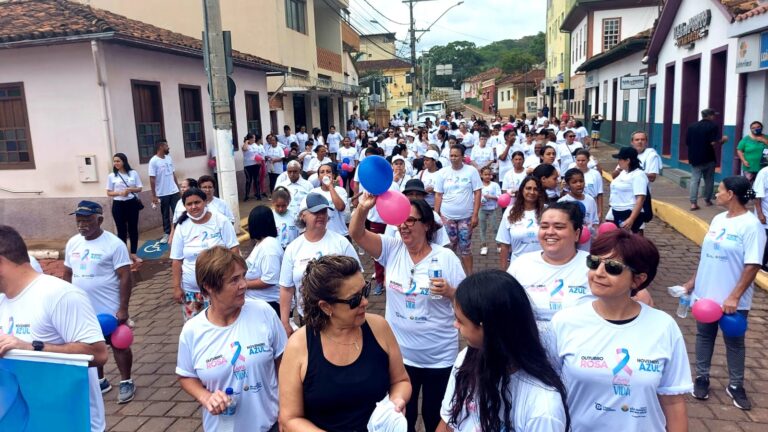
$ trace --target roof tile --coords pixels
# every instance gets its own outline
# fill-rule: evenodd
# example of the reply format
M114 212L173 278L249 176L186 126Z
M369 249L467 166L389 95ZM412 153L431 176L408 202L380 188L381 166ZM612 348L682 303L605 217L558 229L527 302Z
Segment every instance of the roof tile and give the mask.
M383 60L369 60L361 61L357 62L357 67L359 72L365 72L377 70L392 69L410 69L411 65L410 63L401 59L385 59Z

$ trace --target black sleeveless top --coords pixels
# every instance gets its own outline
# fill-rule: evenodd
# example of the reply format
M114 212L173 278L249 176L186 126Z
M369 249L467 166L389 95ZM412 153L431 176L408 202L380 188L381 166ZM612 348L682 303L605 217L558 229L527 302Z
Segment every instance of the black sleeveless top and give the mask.
M304 409L305 417L319 428L332 432L346 432L367 431L367 424L378 402L384 398L390 389L389 363L388 356L376 340L368 323L362 324L362 349L357 359L347 366L338 366L331 363L324 357L320 334L307 328L308 365L303 385Z

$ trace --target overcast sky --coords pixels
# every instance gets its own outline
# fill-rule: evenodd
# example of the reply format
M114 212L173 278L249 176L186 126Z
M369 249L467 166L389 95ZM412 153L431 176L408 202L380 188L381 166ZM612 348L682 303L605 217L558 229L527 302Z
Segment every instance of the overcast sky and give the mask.
M417 51L426 50L435 45L444 45L455 40L467 40L482 46L494 41L506 39L515 39L545 31L546 11L546 0L464 0L463 4L453 8L435 23L430 32L423 35L417 45ZM406 43L397 42L398 54L409 57L408 34L409 6L401 0L350 0L351 23L362 34L395 32L397 39ZM417 29L426 29L447 9L460 0L431 0L414 3L414 16ZM379 24L371 23L375 19Z

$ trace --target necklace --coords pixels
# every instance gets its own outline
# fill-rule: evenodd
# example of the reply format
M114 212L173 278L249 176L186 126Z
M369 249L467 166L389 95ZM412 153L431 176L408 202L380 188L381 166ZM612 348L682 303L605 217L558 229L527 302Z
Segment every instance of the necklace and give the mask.
M326 337L331 341L338 345L345 346L352 346L354 347L356 351L360 351L360 348L358 343L357 340L352 341L354 342L346 343L340 342L334 339L328 334L326 334Z

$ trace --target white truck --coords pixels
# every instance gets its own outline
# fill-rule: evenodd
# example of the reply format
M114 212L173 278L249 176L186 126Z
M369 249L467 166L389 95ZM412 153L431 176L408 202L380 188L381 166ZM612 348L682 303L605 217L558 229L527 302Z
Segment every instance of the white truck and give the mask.
M435 123L441 118L444 118L446 114L446 105L445 101L427 101L422 104L422 108L418 115L417 122L420 123L424 123L428 117Z

